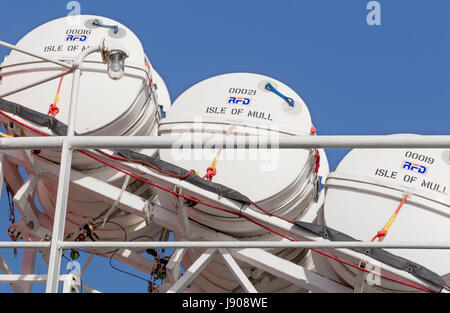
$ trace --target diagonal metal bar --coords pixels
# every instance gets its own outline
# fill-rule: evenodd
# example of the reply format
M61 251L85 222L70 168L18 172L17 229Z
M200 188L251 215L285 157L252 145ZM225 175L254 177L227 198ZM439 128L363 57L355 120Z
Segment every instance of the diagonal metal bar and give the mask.
M37 250L35 249L28 249L23 251L22 259L22 263L21 274L24 275L30 274L34 274L34 271L36 262L36 258ZM23 288L26 293L30 293L32 290L32 283L22 283Z
M7 91L1 94L0 93L0 98L3 98L19 92L28 89L39 85L58 78L66 75L72 73L72 69L59 73L58 73L45 78L31 83L15 89Z
M0 271L4 273L4 275L0 275L1 276L8 275L12 275L12 273L8 265L1 254L0 255ZM15 293L24 293L25 291L25 290L22 285L18 284L15 282L10 282L10 284Z
M219 249L219 251L225 261L226 264L229 269L234 276L239 282L246 292L251 293L258 293L258 292L249 280L245 274L234 259L227 250L223 249Z
M0 41L0 46L3 46L9 49L13 50L32 56L61 66L64 67L72 68L73 67L63 62L49 58L46 56L41 55L34 52L28 51L24 49L22 49L14 45L7 43L3 41Z
M89 258L88 259L84 264L82 268L80 273L80 277L83 276L88 266L92 260L94 256L94 254L90 254Z
M166 293L176 293L181 292L185 289L188 284L192 282L195 278L210 262L214 257L218 249L213 249L211 248L204 252L189 268L184 274Z
M273 255L270 253L260 249L243 249L235 251L230 249L230 253L237 259L261 269L271 274L286 280L305 289L317 292L340 293L344 292L347 293L352 292L352 290L338 283L336 283L318 274L308 270L298 265ZM273 264L277 264L276 268Z

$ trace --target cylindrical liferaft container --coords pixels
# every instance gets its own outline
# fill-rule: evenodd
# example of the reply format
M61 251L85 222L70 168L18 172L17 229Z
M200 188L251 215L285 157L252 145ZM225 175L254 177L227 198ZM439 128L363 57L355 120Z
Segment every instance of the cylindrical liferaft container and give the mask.
M448 242L450 235L450 151L439 149L354 149L344 158L335 171L329 174L325 186L326 190L323 213L321 223L328 227L343 233L357 240L370 241L417 243L433 243ZM385 249L395 255L415 263L441 277L448 284L450 280L450 251L431 249ZM357 270L341 263L314 255L316 267L331 270L347 283L354 286L356 281L355 274ZM418 291L418 289L386 279L380 278L378 283L365 287L367 291ZM383 273L383 262L374 261L377 271ZM403 277L399 276L395 279L415 285Z
M188 89L176 100L159 127L159 135L164 136L175 136L183 138L213 138L224 137L228 140L239 140L246 137L259 137L275 141L283 136L311 135L312 123L308 108L300 97L290 88L281 82L263 75L247 73L233 73L213 77L199 83ZM160 150L160 158L183 168L193 170L204 179L227 186L245 195L258 205L270 212L293 220L301 218L315 202L318 192L318 152L313 150L265 148L259 150L253 149L179 149L175 146L172 150ZM281 240L277 236L247 220L198 204L188 210L190 218L204 225L243 240ZM237 287L237 283L220 258L216 258L197 278L197 284L202 290L212 292L230 291ZM290 284L267 275L252 277L253 281L264 291L271 292L286 290ZM278 249L271 252L297 263L308 263L305 257L307 251L301 250ZM176 199L164 192L160 192L159 197L161 204L176 211ZM202 252L198 249L189 249L183 259L185 267L192 263ZM243 265L244 271L250 276L251 268L247 265Z
M68 71L69 66L83 51L107 42L126 51L124 74L121 79L111 79L107 73L108 69L100 52L93 53L84 59L81 66L82 72L79 89L75 128L77 135L84 136L157 136L157 123L160 117L158 106L170 106L170 98L163 80L152 68L140 41L130 29L114 20L98 16L82 15L75 18L67 17L54 20L38 27L26 35L17 43L17 47L46 57L67 63L67 68L14 50L5 59L1 66L1 93L5 93L61 73L65 75L9 95L5 99L44 115L51 115L64 124L68 123L73 77L73 72ZM126 176L74 150L73 161L73 168L85 174L150 199L155 197L154 190L133 179L124 184ZM69 194L66 232L71 232L94 218L101 222L103 215L112 205L92 198L78 189L72 189ZM53 219L57 187L57 177L51 177L43 173L37 186L37 196L45 212ZM128 239L133 239L131 233L142 229L146 225L142 218L126 213L119 209L111 215L110 220L124 228L129 234ZM120 239L124 237L122 228L108 222L103 229L99 231L101 240ZM38 136L35 132L2 116L2 121L12 127L7 127L10 134L20 136ZM22 123L49 135L58 135L44 125L40 125L13 113L9 115ZM60 163L60 150L41 150L39 156L56 163ZM154 155L157 150L144 150L140 153Z

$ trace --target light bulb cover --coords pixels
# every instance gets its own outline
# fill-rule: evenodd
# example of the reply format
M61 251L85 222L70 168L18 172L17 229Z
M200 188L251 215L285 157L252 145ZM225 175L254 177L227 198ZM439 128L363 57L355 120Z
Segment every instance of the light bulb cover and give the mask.
M109 77L114 80L117 80L122 78L124 74L125 64L125 60L128 56L122 51L114 51L110 53L109 52L107 63L108 68L107 72Z
M104 40L102 46L102 55L103 61L107 66L107 72L109 77L114 80L119 80L124 76L125 64L125 59L129 57L128 52L124 49L122 47L117 41L110 41Z

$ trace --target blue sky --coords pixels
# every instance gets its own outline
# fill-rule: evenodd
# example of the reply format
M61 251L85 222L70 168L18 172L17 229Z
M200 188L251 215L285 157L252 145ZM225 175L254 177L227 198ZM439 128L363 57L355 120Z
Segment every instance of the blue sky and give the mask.
M253 72L273 77L292 87L304 100L308 106L319 134L340 135L411 133L429 135L450 134L450 91L449 85L450 63L449 20L450 4L449 0L401 0L393 1L381 0L381 26L369 26L366 21L368 0L325 0L305 1L287 0L275 1L257 0L239 1L235 0L221 1L194 0L190 1L106 1L81 1L81 13L100 15L114 19L128 26L140 39L153 65L164 79L173 100L193 84L212 76L232 72ZM45 22L67 15L66 1L19 1L10 1L3 8L0 20L0 40L15 44L25 34ZM87 284L103 291L146 292L146 283L113 270L106 259L96 257L82 280ZM6 195L3 189L0 205L0 240L7 240L8 214ZM334 169L348 150L327 150L330 166ZM16 274L20 271L20 254L15 262L11 251L1 250ZM0 292L11 291L9 286L0 284ZM0 58L10 52L6 49L0 48ZM39 268L42 274L47 270L42 261ZM35 291L44 290L36 285ZM88 257L82 256L81 263Z

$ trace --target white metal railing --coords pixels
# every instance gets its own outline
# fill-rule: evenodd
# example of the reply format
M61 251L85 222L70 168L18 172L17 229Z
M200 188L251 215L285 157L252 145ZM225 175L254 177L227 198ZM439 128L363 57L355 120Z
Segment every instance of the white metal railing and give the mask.
M254 137L232 137L226 138L214 137L199 139L184 138L186 136L174 137L140 136L134 136L132 141L129 137L99 136L73 136L0 138L0 149L6 150L27 149L54 149L61 148L66 140L71 149L110 149L123 148L170 149L174 147L212 149L220 147L225 149L250 148L308 149L315 148L334 148L338 149L347 148L363 148L367 149L384 148L431 148L450 149L450 135L413 135L391 136L387 135L369 136L297 136L281 137L276 140L270 140L266 138Z
M450 249L450 242L435 243L401 242L331 242L293 242L283 241L279 242L269 241L219 241L197 242L192 241L178 242L171 242L60 242L60 248L65 249L90 248L96 249L103 248L126 248L130 249L135 248L236 248L240 249L245 248L289 248L326 249L330 248L334 249L341 248L373 248L406 249Z
M47 275L25 274L2 274L0 277L0 283L18 284L19 283L46 283L48 279ZM62 292L65 293L79 292L78 288L80 285L76 275L72 274L63 274L58 277L58 283L63 283ZM82 287L89 292L98 292L91 288Z
M216 241L204 242L64 242L63 238L73 150L85 148L148 148L169 149L175 145L187 148L210 148L215 149L219 146L226 148L274 148L285 149L302 148L306 149L313 148L439 148L450 148L450 136L418 136L414 135L394 136L303 136L281 137L274 141L266 138L245 137L245 141L219 138L205 138L199 141L187 138L161 137L133 137L132 141L127 137L74 137L74 126L76 115L79 82L81 71L81 63L88 54L98 51L100 47L94 47L87 50L71 65L30 52L0 41L0 45L71 69L74 75L71 99L67 136L57 137L11 138L0 138L0 150L35 149L62 149L57 198L53 228L53 236L51 242L0 242L0 248L50 248L49 267L47 278L46 292L57 292L58 284L61 280L60 268L63 249L72 248L209 248L273 248L277 247L292 248L388 248L411 249L450 249L450 243L348 242L223 242Z
M205 242L201 241L176 241L168 242L164 241L160 242L115 242L111 241L105 242L100 241L92 242L83 242L61 241L58 246L62 249L67 249L90 248L94 249L111 248L125 248L130 249L155 248L234 248L238 249L247 248L304 248L309 249L314 248L318 249L359 248L374 248L397 249L450 249L450 242L370 242L358 241L354 242L342 241L312 242L296 241L298 242L280 241L209 241ZM51 242L0 242L0 249L17 248L27 249L36 248L50 248Z

